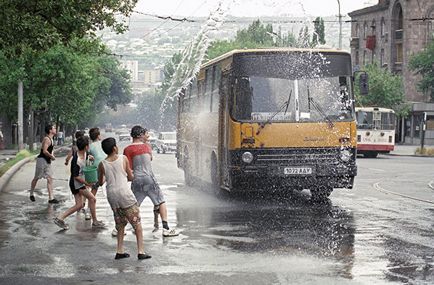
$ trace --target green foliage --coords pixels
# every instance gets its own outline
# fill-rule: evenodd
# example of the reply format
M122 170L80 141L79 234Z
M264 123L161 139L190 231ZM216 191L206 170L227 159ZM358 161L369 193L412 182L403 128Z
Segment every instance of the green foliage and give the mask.
M414 55L410 59L410 69L414 71L417 74L421 75L422 79L417 83L418 90L426 94L429 94L431 101L434 101L434 39L427 47L426 49Z
M281 29L279 29L279 33L275 33L271 24L264 25L258 20L256 20L245 29L238 30L235 39L231 40L219 40L212 42L207 51L207 55L209 59L215 58L225 53L235 49L249 49L258 48L281 47L296 46L296 40L294 35L290 33L286 34L282 34Z
M39 113L48 113L55 118L60 118L61 122L69 124L75 124L91 119L106 106L113 109L119 104L128 103L132 97L129 82L129 76L125 70L119 68L119 63L115 58L104 53L105 47L97 41L80 39L71 41L69 45L58 44L45 51L35 52L28 50L23 53L19 61L7 58L4 54L0 53L0 69L7 71L0 73L0 100L8 104L2 104L0 110L11 118L15 118L17 106L17 82L20 77L23 81L24 87L25 110L29 107Z
M314 22L314 31L312 37L312 46L314 46L318 45L318 43L323 45L324 44L326 43L325 38L325 34L324 21L321 17L317 17Z
M7 50L8 56L21 55L22 51L28 48L35 50L44 50L53 46L60 42L67 43L72 39L93 35L95 31L107 27L111 27L116 32L120 33L126 30L127 26L123 21L119 21L122 15L127 16L131 13L136 4L137 0L113 0L109 1L103 0L81 1L83 0L58 0L54 1L50 0L28 1L2 0L0 3L0 10L2 14L0 18L0 50Z
M364 96L360 95L360 92L358 82L358 78L356 78L355 85L356 102L357 106L373 106L393 109L398 115L405 116L408 111L408 109L404 103L404 91L403 87L402 76L394 74L386 69L380 67L375 63L366 66L365 70L369 77L369 94Z
M19 151L15 157L15 158L9 160L4 164L0 167L0 177L4 174L14 165L20 161L35 154L35 153L30 152L27 150L21 150L20 153Z

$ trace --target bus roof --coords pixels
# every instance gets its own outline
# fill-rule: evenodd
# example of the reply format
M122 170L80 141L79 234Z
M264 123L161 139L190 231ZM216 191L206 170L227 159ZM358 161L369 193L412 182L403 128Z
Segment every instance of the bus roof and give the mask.
M378 111L384 113L395 113L394 110L386 108L376 107L356 107L356 112L359 111L369 112Z
M239 49L233 50L215 58L205 63L201 67L201 69L214 64L218 62L222 61L235 55L244 54L253 54L257 53L262 54L268 53L297 52L304 52L309 53L307 52L320 53L330 53L346 55L350 55L350 53L341 50L331 49L318 49L296 48L264 48L262 49Z

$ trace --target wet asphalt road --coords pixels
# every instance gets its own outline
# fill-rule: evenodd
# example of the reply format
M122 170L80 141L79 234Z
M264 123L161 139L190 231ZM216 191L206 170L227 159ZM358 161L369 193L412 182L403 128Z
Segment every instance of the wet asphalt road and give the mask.
M130 228L126 237L126 249L133 255L127 260L114 260L116 241L110 234L114 224L111 211L102 192L98 193L97 216L108 224L108 229L93 230L82 214L76 214L66 219L72 229L62 232L52 222L52 218L72 205L73 201L65 180L69 176L61 158L55 161L55 196L66 201L60 205L48 206L44 180L38 183L35 204L28 200L28 191L35 164L30 162L16 175L0 197L0 284L166 284L173 282L180 284L395 284L434 284L434 204L395 195L400 194L426 201L434 201L434 190L427 185L434 180L434 158L381 156L377 159L358 159L359 172L354 190L335 190L328 203L320 204L311 203L308 191L283 196L266 194L253 197L236 196L230 199L218 199L207 189L184 187L183 172L176 168L174 154L155 155L154 169L166 196L169 213L169 224L177 226L182 232L179 237L162 239L161 232L152 234L152 205L147 199L141 208L146 251L154 257L150 260L138 261L135 257L135 240ZM394 191L394 195L383 191Z

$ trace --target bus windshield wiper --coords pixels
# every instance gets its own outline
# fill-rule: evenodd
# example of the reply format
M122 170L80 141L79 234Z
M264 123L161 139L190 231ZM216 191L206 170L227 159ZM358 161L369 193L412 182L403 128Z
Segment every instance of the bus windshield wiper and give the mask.
M261 123L259 128L256 133L256 135L259 135L261 130L268 124L271 124L273 118L285 108L284 115L285 115L287 111L290 104L291 94L292 96L292 90L291 90L288 97L288 100L283 103L279 109L279 110L274 113L263 123Z
M310 105L313 106L316 111L329 123L330 127L333 127L334 125L334 124L331 120L323 110L319 104L311 97L309 97L308 100L310 101Z

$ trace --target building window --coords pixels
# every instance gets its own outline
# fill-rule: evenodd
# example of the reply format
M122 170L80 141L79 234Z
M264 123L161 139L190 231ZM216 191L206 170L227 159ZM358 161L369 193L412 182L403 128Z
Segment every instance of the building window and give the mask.
M376 23L375 18L373 21L372 19L371 28L371 35L376 35Z
M385 25L385 21L383 17L381 20L381 36L384 37L385 35L386 29Z
M434 40L434 8L433 6L431 13L429 13L427 19L428 17L427 28L428 41Z
M366 49L365 51L364 49L363 56L362 63L364 67L366 63Z
M385 62L384 61L384 49L381 49L380 56L380 65L382 68Z
M360 64L359 59L359 51L356 51L355 56L355 65L359 65Z
M359 27L360 29L358 22L355 27L354 36L355 38L359 37Z
M403 12L402 7L398 1L393 8L392 15L392 29L393 33L392 40L394 41L391 52L392 58L391 62L393 63L392 72L399 72L402 70L403 54L404 31L403 28Z
M367 36L367 32L368 26L366 22L364 22L363 33L363 37L365 40Z

